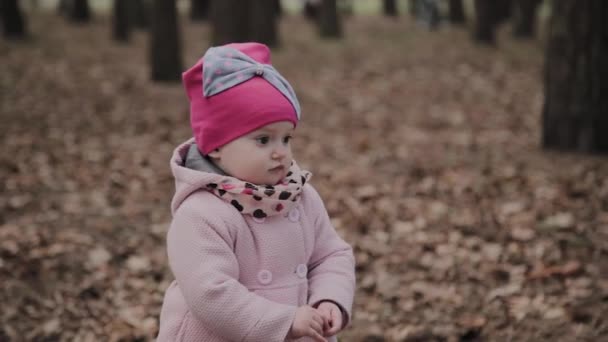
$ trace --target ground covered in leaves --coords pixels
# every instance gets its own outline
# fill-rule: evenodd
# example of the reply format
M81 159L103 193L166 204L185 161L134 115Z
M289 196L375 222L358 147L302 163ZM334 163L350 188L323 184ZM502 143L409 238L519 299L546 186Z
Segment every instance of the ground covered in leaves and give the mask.
M281 24L283 48L274 53L275 66L293 83L302 103L304 120L294 141L299 163L314 172L312 181L322 195L337 229L354 247L357 259L358 287L353 324L342 334L341 341L410 341L537 340L596 341L608 338L608 165L606 158L550 152L539 150L542 91L542 50L540 42L513 42L505 32L498 50L474 46L465 30L450 27L430 34L404 18L393 21L379 17L350 18L345 24L345 40L319 41L312 26L299 17L286 17ZM72 26L50 13L29 16L32 39L25 43L0 41L0 340L150 341L156 334L163 292L172 279L165 255L164 240L170 219L169 202L174 188L167 161L174 146L189 137L188 106L180 84L155 84L148 82L147 33L138 31L129 44L111 42L109 20L98 17L88 25ZM185 67L192 65L208 46L209 27L182 20Z

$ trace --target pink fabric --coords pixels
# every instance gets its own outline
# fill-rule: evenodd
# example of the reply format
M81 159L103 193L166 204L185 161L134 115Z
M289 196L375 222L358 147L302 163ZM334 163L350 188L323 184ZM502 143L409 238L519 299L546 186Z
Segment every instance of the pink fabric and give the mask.
M255 77L220 93L207 98L203 94L203 79L202 71L204 61L201 59L191 68L182 74L183 84L190 101L190 115L191 127L199 150L205 155L217 148L237 138L265 125L280 121L289 121L296 125L297 121L296 111L288 99L278 90L264 79L259 77ZM260 63L270 64L270 51L267 46L257 43L235 43L227 45L248 55Z
M303 190L303 184L309 180L311 176L310 172L300 169L294 160L287 175L282 182L271 187L256 185L243 181L231 176L219 176L210 183L206 184L205 188L226 202L238 207L241 214L248 214L258 218L269 216L282 214L297 204L297 200Z
M214 342L237 341L264 342L285 340L298 306L329 300L336 302L346 313L346 323L350 318L355 286L354 259L351 247L341 239L332 227L321 199L312 186L306 184L297 205L285 215L271 216L258 221L249 215L242 215L233 207L202 188L218 175L187 169L182 165L191 141L177 148L171 160L171 166L176 182L176 191L172 204L173 219L167 238L169 264L176 279L166 291L160 319L159 341L197 341ZM300 341L311 341L306 338Z

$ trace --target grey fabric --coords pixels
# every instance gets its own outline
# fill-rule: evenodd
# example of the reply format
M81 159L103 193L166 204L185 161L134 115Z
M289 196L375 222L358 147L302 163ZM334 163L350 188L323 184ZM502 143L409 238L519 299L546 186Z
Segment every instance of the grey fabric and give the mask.
M225 172L213 163L209 158L202 155L198 149L197 145L194 143L192 143L189 148L184 165L187 168L199 171L227 176Z
M257 76L262 77L283 94L292 104L296 112L299 121L301 114L300 105L293 89L286 79L284 79L272 65L259 63L255 60L242 52L233 48L224 46L211 48L207 51L203 57L203 93L207 98L235 86Z

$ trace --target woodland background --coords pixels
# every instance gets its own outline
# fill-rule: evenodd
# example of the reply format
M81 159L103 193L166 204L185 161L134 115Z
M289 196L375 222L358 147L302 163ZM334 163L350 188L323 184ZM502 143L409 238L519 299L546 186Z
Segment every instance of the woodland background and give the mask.
M342 13L340 38L320 39L318 25L303 16L297 2L283 1L283 13L277 23L280 46L272 52L274 65L293 85L303 106L303 118L294 141L298 163L313 172L312 182L322 195L335 227L354 248L357 261L357 291L352 325L341 336L341 341L598 341L608 339L608 165L605 156L543 148L544 69L549 36L547 25L550 9L546 2L540 8L537 36L524 40L514 39L510 19L495 27L495 44L480 44L473 39L475 3L465 1L467 22L452 25L445 16L436 27L409 15L406 1L398 2L398 16L383 15L379 2L356 1L351 14ZM117 40L111 4L92 1L91 18L77 23L56 12L53 2L20 2L26 22L26 38L0 39L0 341L152 341L156 335L163 292L173 279L167 263L164 241L170 220L169 203L174 189L168 163L173 147L190 137L187 99L179 83L151 81L150 31L132 28L126 40ZM208 21L191 20L189 2L179 1L177 21L183 69L194 64L211 44L214 29Z

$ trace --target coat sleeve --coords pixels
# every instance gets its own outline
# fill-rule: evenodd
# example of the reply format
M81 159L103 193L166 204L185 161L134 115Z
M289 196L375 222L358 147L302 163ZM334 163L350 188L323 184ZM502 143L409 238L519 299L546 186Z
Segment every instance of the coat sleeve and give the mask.
M318 193L311 187L311 211L315 216L315 239L313 252L309 264L309 304L315 306L324 301L330 301L339 305L345 317L343 326L347 325L350 320L355 289L355 260L351 246L338 235L331 223L328 214Z
M215 216L203 217L187 199L175 213L167 238L167 244L169 263L178 285L193 316L200 321L211 331L230 341L281 341L285 339L295 316L296 307L273 302L251 292L239 282L239 265L232 249L233 244L228 225Z

